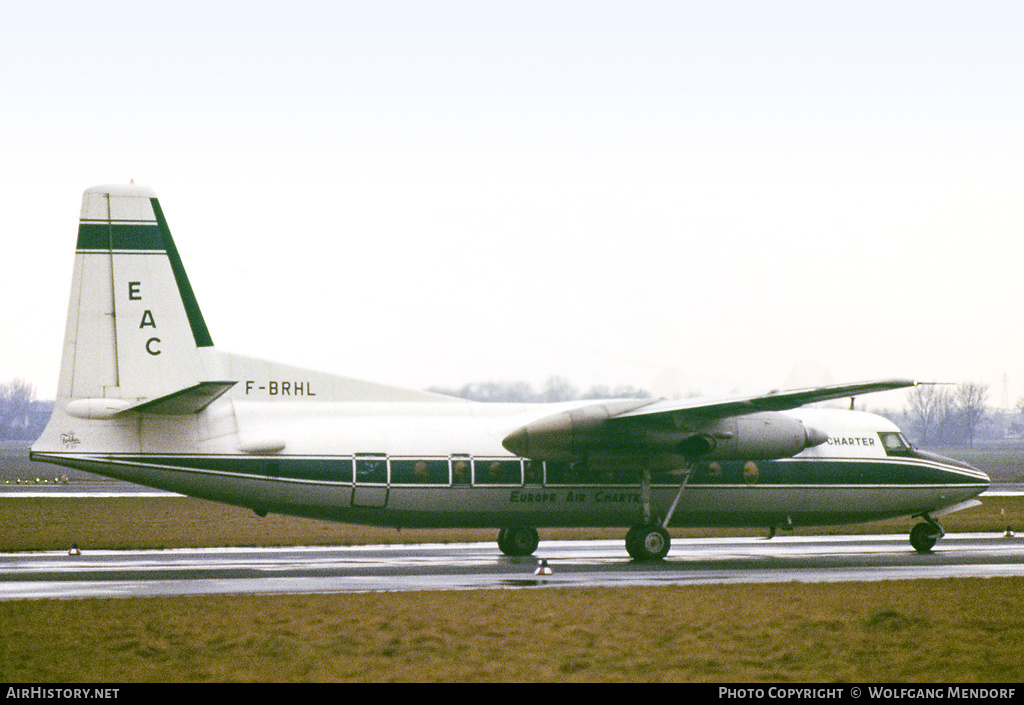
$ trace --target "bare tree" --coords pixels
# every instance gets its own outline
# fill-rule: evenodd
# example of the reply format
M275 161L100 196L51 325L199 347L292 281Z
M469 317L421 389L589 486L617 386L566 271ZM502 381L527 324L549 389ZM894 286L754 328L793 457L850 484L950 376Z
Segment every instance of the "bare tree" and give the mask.
M503 382L484 382L467 384L458 389L431 387L428 391L470 400L486 402L539 402L566 401L582 399L651 398L651 393L646 390L623 385L612 388L606 385L594 385L582 395L565 377L553 376L546 379L544 391L536 393L529 383L521 381Z
M599 399L634 399L651 398L651 393L646 390L637 388L627 385L622 385L611 388L606 385L602 385L598 384L591 387L579 397L584 400Z
M541 400L545 402L553 402L568 401L577 399L579 395L578 391L568 380L563 377L555 375L548 378L545 383L545 387L541 394Z
M1016 414L1010 421L1010 431L1017 436L1024 436L1024 398L1019 399L1015 408Z
M912 388L908 395L908 416L910 421L917 426L920 431L920 443L923 445L927 444L929 430L939 419L942 391L937 384L920 384Z
M35 401L35 389L32 384L22 379L16 379L8 383L0 383L0 439L11 440L33 440L39 436L46 424L52 411L53 402Z
M517 381L513 382L484 382L467 384L458 389L451 389L439 387L431 387L429 391L469 400L485 402L531 402L536 400L536 394L527 382Z
M958 415L955 402L955 396L953 391L945 386L937 390L936 403L935 423L938 433L938 442L945 444L954 444L958 442L957 430L958 420Z
M978 427L986 412L986 404L989 385L973 382L966 382L957 386L955 394L956 405L969 446L973 447L973 440Z
M35 394L34 386L22 379L16 379L9 383L0 383L0 427L6 428L24 426L27 422L31 402Z

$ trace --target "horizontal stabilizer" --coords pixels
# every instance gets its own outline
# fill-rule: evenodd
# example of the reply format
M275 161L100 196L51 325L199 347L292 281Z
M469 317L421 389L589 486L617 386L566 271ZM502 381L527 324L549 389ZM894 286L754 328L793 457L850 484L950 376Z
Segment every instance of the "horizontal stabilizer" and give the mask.
M119 414L134 412L161 415L186 415L199 413L234 386L238 382L232 381L206 381L178 391L122 410Z

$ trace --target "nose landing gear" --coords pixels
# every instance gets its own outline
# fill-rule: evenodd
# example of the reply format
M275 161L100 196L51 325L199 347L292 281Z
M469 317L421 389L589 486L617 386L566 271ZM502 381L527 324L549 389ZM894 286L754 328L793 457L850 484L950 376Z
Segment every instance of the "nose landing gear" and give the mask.
M918 553L923 554L929 553L936 542L940 538L944 535L944 531L940 524L927 514L922 514L923 521L914 526L910 533L910 542L912 546Z

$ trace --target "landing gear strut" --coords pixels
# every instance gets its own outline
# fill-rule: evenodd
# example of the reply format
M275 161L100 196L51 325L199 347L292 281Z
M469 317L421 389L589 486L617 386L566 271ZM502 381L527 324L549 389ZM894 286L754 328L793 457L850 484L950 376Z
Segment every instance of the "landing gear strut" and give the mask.
M936 541L944 535L944 531L940 524L927 514L922 514L923 521L914 526L910 533L910 543L917 552L922 554L929 553Z
M513 527L499 529L497 542L500 550L507 556L527 556L532 554L536 549L539 543L539 538L537 530L529 527Z
M670 548L670 538L667 528L694 469L693 463L686 467L683 481L664 519L660 524L653 521L650 492L651 480L650 469L644 468L641 477L641 490L643 506L643 523L631 528L627 534L625 543L627 551L634 560L640 561L661 560L666 556Z

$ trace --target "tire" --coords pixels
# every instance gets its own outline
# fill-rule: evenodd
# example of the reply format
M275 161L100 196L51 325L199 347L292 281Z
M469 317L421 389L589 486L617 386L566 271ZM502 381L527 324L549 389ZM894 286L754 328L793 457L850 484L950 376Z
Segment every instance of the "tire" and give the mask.
M913 548L919 553L928 553L941 535L941 531L926 522L921 522L914 526L910 533L910 542Z
M498 547L506 556L527 556L533 554L539 543L539 536L537 530L527 527L500 528L498 536Z
M643 561L661 560L666 556L670 548L670 538L668 532L662 527L657 525L635 526L627 533L626 542L626 550L634 560Z

